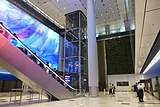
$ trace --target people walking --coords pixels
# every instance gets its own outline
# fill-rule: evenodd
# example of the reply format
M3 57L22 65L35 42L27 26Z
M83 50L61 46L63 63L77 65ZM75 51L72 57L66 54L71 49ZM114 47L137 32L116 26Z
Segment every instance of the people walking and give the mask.
M142 84L140 83L138 86L138 92L139 102L144 102L143 98L144 94L143 92L144 88Z

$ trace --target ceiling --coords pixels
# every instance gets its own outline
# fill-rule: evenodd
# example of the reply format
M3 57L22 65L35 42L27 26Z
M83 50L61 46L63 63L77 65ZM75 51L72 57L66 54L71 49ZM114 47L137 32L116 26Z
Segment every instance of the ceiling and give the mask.
M160 0L135 0L135 11L136 29L136 38L135 42L136 46L135 51L135 72L138 73L140 72L151 48L154 42L160 28L160 23L159 19L160 15Z
M110 26L110 29L119 28L119 30L122 26L124 29L124 21L127 20L127 17L125 3L126 0L95 0L96 19L97 26L97 31L100 32L104 32L106 24ZM26 0L24 1L29 1L31 2L48 15L57 22L64 27L65 27L65 14L78 10L81 10L86 16L86 0ZM129 6L130 20L130 24L133 25L134 23L134 0L129 0Z
M159 10L160 4L160 0L95 0L96 20L97 33L105 32L105 26L109 25L111 30L112 29L119 29L119 31L124 31L125 29L125 25L124 21L129 19L131 30L133 26L133 30L134 29L136 24L136 37L135 42L136 46L135 53L135 73L139 73L147 57L149 52L158 32L160 27L160 23L159 19L160 15L160 8ZM64 27L65 27L65 14L68 13L78 10L81 10L86 16L86 0L30 0L31 2L51 17L57 22ZM128 6L124 5L128 3Z

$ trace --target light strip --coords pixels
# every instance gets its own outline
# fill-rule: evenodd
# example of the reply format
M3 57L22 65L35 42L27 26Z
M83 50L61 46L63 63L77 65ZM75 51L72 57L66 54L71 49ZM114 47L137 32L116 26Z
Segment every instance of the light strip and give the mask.
M144 71L143 74L147 73L150 68L157 62L158 62L158 61L160 58L160 49L158 52L152 60Z
M0 71L0 74L12 74L10 72L6 71Z
M51 17L39 8L35 5L29 0L26 1L26 0L25 1L25 2L38 11L38 12L44 16L48 19L59 27L62 28L63 28L65 27L61 25Z

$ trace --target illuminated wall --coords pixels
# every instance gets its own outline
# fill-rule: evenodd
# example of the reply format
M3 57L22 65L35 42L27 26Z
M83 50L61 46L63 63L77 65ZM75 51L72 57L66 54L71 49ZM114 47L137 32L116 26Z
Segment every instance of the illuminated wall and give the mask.
M0 0L0 22L4 22L3 23L12 33L16 33L18 38L28 47L34 52L36 52L37 56L39 56L44 62L48 62L50 63L52 68L58 68L59 42L59 34L58 34L41 23L35 19L30 16L26 13L10 3L5 0ZM7 35L4 35L9 39L11 38ZM17 45L18 47L22 47L18 44Z

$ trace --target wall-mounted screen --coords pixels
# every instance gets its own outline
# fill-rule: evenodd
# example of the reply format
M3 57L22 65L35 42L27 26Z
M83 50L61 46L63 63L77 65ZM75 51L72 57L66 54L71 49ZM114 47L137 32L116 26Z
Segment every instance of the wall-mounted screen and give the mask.
M123 82L117 82L117 86L129 86L129 82L127 81Z
M0 0L0 22L4 22L3 23L12 33L16 33L18 38L30 49L45 62L49 62L51 66L51 68L58 68L59 47L59 39L60 35L55 32L35 19L29 15L12 4L10 3L6 0ZM11 38L6 34L5 36L9 39ZM17 47L22 47L18 44L16 44Z

